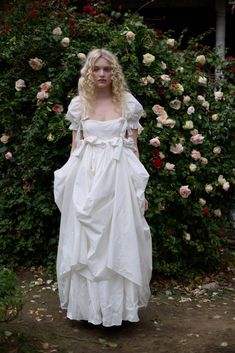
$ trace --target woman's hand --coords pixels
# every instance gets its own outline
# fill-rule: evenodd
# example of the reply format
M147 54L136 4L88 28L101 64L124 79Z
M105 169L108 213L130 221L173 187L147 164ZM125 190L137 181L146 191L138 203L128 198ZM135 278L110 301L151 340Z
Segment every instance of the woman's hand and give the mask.
M146 198L145 197L144 204L144 211L147 211L148 209L148 202Z

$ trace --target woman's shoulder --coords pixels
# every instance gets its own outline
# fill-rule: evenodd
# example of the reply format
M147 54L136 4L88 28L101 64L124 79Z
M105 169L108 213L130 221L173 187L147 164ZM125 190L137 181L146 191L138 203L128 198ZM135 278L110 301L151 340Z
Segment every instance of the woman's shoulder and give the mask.
M126 92L126 100L127 114L127 118L132 118L135 116L139 118L143 115L144 110L142 105L137 99L131 92Z
M82 108L81 99L79 95L73 97L70 102L68 108L66 115L67 118L71 118L80 119L82 116Z

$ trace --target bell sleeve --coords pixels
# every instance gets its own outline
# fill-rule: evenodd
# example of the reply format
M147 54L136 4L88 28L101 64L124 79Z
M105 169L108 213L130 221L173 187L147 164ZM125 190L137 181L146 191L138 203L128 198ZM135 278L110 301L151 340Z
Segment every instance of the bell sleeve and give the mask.
M128 130L130 131L133 129L142 129L142 127L140 123L139 122L140 118L144 115L144 111L143 107L140 103L132 94L128 92L127 94L127 98L126 105L127 107L125 116L127 120Z
M71 125L70 123L69 129L72 130L80 131L81 129L82 110L82 108L80 98L79 96L75 96L71 101L68 107L67 114L66 112L65 119L70 121Z

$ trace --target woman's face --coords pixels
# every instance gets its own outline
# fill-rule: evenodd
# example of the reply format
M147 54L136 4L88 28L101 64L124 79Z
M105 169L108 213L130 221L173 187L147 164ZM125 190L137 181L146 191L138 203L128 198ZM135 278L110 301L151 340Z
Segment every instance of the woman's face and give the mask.
M101 57L95 61L95 62L93 70L93 77L97 88L106 88L110 86L111 86L112 76L112 68L110 64L105 58Z

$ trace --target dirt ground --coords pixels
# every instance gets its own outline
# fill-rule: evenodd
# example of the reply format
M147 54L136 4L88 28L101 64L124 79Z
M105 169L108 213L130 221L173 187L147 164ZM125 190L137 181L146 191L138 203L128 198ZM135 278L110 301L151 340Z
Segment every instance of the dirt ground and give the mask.
M58 293L55 283L45 276L39 269L19 270L18 277L20 287L23 292L23 309L18 318L8 323L0 323L0 353L90 353L110 352L127 353L235 353L235 269L231 269L225 272L198 279L187 286L173 281L163 281L156 278L152 284L152 296L147 308L140 311L140 321L136 323L125 323L120 327L106 328L85 323L72 321L66 318L66 313L59 308Z

